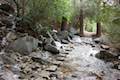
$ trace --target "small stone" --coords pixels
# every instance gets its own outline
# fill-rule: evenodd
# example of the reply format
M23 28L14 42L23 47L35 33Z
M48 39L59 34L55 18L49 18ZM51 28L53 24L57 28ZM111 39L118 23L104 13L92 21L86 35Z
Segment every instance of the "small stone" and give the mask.
M103 76L105 75L105 72L103 71L101 71L100 75Z
M120 60L120 56L118 56L119 61Z
M96 76L88 76L88 77L84 77L79 80L100 80ZM97 79L96 79L97 78ZM101 80L101 79L100 79Z
M45 70L51 72L55 72L57 70L57 66L53 65L49 67Z
M60 54L70 54L67 52L63 52Z
M93 56L93 54L90 54L90 56Z
M106 45L101 45L101 48L108 50L110 49L110 46Z
M65 49L65 51L72 51L72 49Z
M63 63L60 61L53 61L52 63L55 65L59 66Z
M94 38L94 42L98 44L99 42L100 44L100 38L96 38L95 40Z
M95 47L97 47L93 44L90 46Z
M53 73L49 75L51 76L49 77L54 77L58 78L58 74L54 73Z
M51 77L51 80L59 80L55 77Z
M6 37L6 38L8 41L12 41L18 38L17 37L15 34L16 33L11 32L9 32Z
M36 79L34 80L44 80L44 79L40 77Z
M60 61L65 61L65 58L63 57L57 57L57 60Z
M49 78L50 74L48 71L42 71L40 75L42 78L50 79L50 76Z
M59 54L58 57L66 57L67 54Z
M78 75L74 75L73 73L72 77L76 78L77 76Z
M64 44L68 44L69 42L68 41L63 39L63 40L60 41Z

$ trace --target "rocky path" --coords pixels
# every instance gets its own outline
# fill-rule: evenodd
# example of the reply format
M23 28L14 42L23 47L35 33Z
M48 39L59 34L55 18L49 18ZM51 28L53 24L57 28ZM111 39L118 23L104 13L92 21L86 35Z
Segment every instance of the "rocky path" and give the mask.
M56 41L57 46L60 51L60 53L58 54L51 54L51 53L47 51L43 51L38 49L37 51L33 52L28 56L22 56L21 54L17 53L12 54L12 58L14 58L18 63L13 65L11 68L8 64L4 67L1 66L0 69L0 80L119 80L120 78L120 71L112 68L114 66L112 62L106 62L103 60L96 58L96 54L100 54L98 53L103 49L103 45L101 49L101 47L100 44L94 42L92 38L88 38L76 36L71 41L71 43L67 44L61 44L57 42ZM108 48L108 45L107 48L104 44L104 49L109 49ZM7 59L9 58L4 58ZM109 50L105 50L107 51ZM13 62L12 60L11 62Z
M112 69L111 66L112 68L112 63L110 62L107 63L102 60L96 58L95 55L99 53L100 51L100 45L98 45L94 43L93 42L91 38L83 38L82 37L81 42L80 44L76 43L72 44L74 45L74 49L71 51L67 57L67 61L64 63L67 65L72 69L73 69L69 76L70 76L72 77L68 77L67 79L64 80L119 80L120 78L120 71L118 70ZM93 46L95 47L92 47Z

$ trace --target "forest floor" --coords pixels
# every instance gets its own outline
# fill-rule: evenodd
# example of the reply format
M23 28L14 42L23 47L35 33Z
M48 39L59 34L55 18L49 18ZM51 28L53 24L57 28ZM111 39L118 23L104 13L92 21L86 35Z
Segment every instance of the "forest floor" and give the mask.
M57 47L60 47L60 53L58 54L51 54L50 52L46 51L42 51L39 49L36 51L31 53L30 56L24 56L16 52L11 52L12 56L11 58L13 59L14 58L18 63L11 66L9 65L1 65L0 68L0 80L119 80L120 78L120 71L115 67L116 63L117 65L120 63L118 59L116 57L116 52L112 52L111 48L108 46L100 43L100 42L93 39L89 37L84 37L74 36L70 43L66 44L62 44L57 42ZM4 60L6 59L5 57L3 61L5 61L9 62L11 59ZM3 54L3 52L0 53Z

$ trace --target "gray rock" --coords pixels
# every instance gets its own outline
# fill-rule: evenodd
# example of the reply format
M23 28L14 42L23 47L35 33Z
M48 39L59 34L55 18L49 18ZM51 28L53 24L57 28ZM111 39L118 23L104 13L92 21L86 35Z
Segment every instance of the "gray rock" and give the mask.
M110 46L106 45L101 45L101 48L107 50L111 49L110 48Z
M47 63L48 65L49 61L49 58L50 54L46 52L45 53L39 52L32 52L34 53L30 54L30 57L32 57L32 60L39 63L43 64Z
M37 49L39 41L39 40L36 39L30 36L25 36L27 37L23 37L16 40L9 45L8 48L18 52L25 55L29 54L33 51Z
M3 54L1 55L0 56L1 61L5 64L13 65L16 64L16 61L12 58L10 56Z
M59 51L56 46L54 46L50 44L46 44L44 47L45 50L55 54L58 54L59 52Z
M70 53L65 51L60 54L68 54Z
M42 71L40 74L41 77L43 78L50 79L50 76L49 78L50 74L48 71Z
M115 55L113 55L113 54L108 52L108 51L103 50L101 51L94 56L97 58L103 60L107 62L111 61L116 59Z
M59 66L63 63L60 61L52 61L51 63L55 65Z
M51 77L51 80L59 80L55 77Z
M51 72L55 72L57 70L57 66L55 65L51 65L53 66L50 66L45 70Z
M4 71L0 77L0 80L19 80L18 77L18 75L16 75L12 72L9 70L5 70L7 71Z
M81 38L82 42L88 44L92 45L93 43L93 42L92 38L88 37L90 38L82 37Z
M69 48L65 49L65 51L72 51L72 49L67 49Z
M60 41L64 44L68 44L69 42L68 41L63 39L63 40Z
M34 80L46 80L40 77Z
M57 35L60 40L64 39L67 40L69 35L70 34L66 31L62 31L57 34Z
M79 80L96 80L97 77L95 76L90 76L86 77L83 77ZM98 78L98 80L99 80L99 79ZM101 79L100 78L100 80L101 80Z
M63 54L61 53L57 56L60 57L66 57L67 55L68 54Z
M12 41L16 39L18 37L14 34L16 33L10 32L9 32L6 37L6 38L8 41Z
M55 40L55 44L58 50L60 50L62 46L62 44L60 42L56 41Z
M55 41L59 41L60 43L60 40L55 32L53 33L52 34L52 35Z
M61 61L65 61L65 58L63 57L57 57L57 59L55 60Z
M100 43L100 38L97 38L95 39L94 40L95 43Z
M44 40L44 44L51 44L55 46L56 46L56 45L54 41L55 40L50 39L52 38L48 38Z

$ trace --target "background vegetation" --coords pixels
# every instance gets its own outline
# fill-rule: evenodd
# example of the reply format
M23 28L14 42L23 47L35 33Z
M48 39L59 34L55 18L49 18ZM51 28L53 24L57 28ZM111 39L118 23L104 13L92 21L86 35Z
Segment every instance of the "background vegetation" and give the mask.
M28 23L31 28L36 31L42 30L40 25L45 26L47 26L47 28L45 27L46 30L50 29L50 27L53 21L61 23L62 22L62 18L63 16L67 18L68 22L68 23L72 24L76 17L77 16L79 17L81 8L83 10L84 20L84 25L86 30L89 31L96 31L96 22L100 22L102 23L102 27L103 33L108 34L109 37L112 42L116 44L120 42L120 6L120 1L118 0L9 0L9 2L14 3L15 6L16 4L17 13L23 22ZM75 21L78 22L79 24L79 21ZM44 28L43 29L44 31Z

